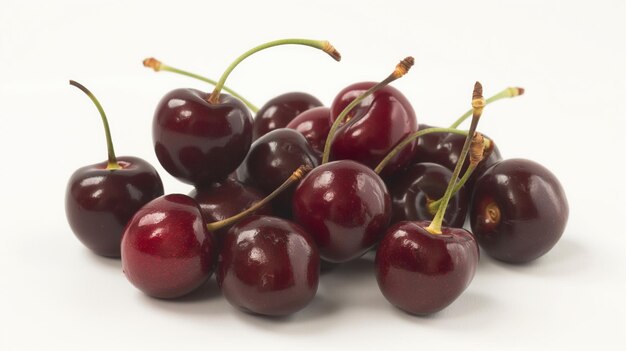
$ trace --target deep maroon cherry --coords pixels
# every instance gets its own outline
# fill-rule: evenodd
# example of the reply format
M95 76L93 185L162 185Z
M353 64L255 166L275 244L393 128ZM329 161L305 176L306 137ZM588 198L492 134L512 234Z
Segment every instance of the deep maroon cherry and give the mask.
M237 171L237 177L242 183L254 186L267 194L276 188L286 178L301 165L306 165L312 168L318 165L318 157L302 134L292 129L280 128L266 134L254 142L248 154ZM293 193L295 186L276 197L272 204L274 212L284 218L290 218Z
M246 106L239 100L231 96L223 94L219 96L219 103L208 103L209 94L193 89L176 89L163 96L156 109L153 124L153 136L155 152L162 166L172 175L183 182L200 186L223 180L240 164L249 150L252 138L252 117Z
M250 207L254 204L262 200L264 196L260 191L250 186L241 183L233 179L229 178L219 183L215 183L201 188L196 188L192 190L189 196L198 202L206 222L215 222L224 220L237 214ZM271 206L264 206L255 213L262 215L272 215ZM217 241L220 241L222 236L228 231L229 225L215 232Z
M161 298L174 298L182 296L196 289L206 281L212 272L215 252L213 234L207 230L198 204L188 196L180 194L172 194L160 197L147 204L138 211L126 227L121 246L123 271L130 282L143 292L151 296Z
M297 116L303 112L316 107L322 106L322 103L316 98L309 94L301 92L290 92L278 96L270 100L264 105L259 110L256 114L253 124L253 141L273 130L284 127Z
M409 220L414 221L431 220L437 211L428 208L429 203L442 197L452 176L452 171L443 166L433 163L419 163L410 166L392 178L387 182L392 201L392 223ZM443 220L445 226L461 228L464 224L467 212L469 199L465 189L461 188L450 201Z
M318 286L320 267L320 259L318 250L310 235L297 224L279 218L264 216L251 216L239 222L230 229L225 237L218 259L217 282L229 303L245 311L270 316L282 316L294 313L306 306L315 296Z
M157 171L148 162L136 157L116 157L106 116L100 104L92 93L83 86L71 80L70 83L85 92L92 100L100 112L106 135L108 150L108 161L82 167L73 173L68 183L65 199L65 209L68 222L73 232L82 243L96 254L108 257L120 257L120 243L124 228L133 215L145 204L156 197L163 195L163 186Z
M321 156L324 150L325 142L331 127L330 114L330 109L326 107L315 107L300 114L287 124L286 128L294 129L301 133L306 139L310 146Z
M431 222L400 222L390 228L379 245L375 261L377 282L385 298L394 305L410 313L420 315L430 314L441 310L453 302L467 287L473 278L479 259L479 250L474 237L465 229L444 227L441 234L431 234L425 229Z
M378 164L391 149L403 139L417 130L418 126L414 110L407 98L398 90L390 86L386 86L359 103L349 114L344 124L340 127L332 140L331 159L335 160L344 159L354 160L373 168ZM368 89L377 84L373 82L362 82L353 84L343 89L336 97L331 106L332 123L346 107L351 102ZM385 176L390 175L408 164L413 157L415 149L415 142L412 142L397 155L385 168L382 173Z
M536 259L549 251L561 237L566 226L569 212L568 203L563 188L553 173L538 163L523 159L508 159L491 166L476 182L471 203L470 216L472 229L484 251L496 259L511 263L523 263Z
M293 211L296 222L303 226L315 239L323 259L333 262L345 262L359 257L376 244L382 237L391 217L391 203L388 191L383 181L376 173L366 166L350 160L343 160L323 164L311 171L300 183L296 189L293 199Z

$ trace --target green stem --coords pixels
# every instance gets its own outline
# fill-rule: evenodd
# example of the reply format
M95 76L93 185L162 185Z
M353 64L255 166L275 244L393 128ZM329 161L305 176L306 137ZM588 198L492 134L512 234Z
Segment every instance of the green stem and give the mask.
M332 141L340 125L351 110L367 97L371 95L407 73L414 63L413 57L407 57L397 65L393 73L382 81L371 87L347 105L332 124L326 139L322 160L322 164L329 162Z
M304 39L284 39L280 40L272 41L255 47L247 51L230 64L220 78L215 86L214 90L208 99L209 102L214 104L219 102L219 97L221 89L223 88L226 80L235 67L245 59L255 53L262 50L276 46L292 44L308 46L322 50L327 53L337 61L340 61L341 57L340 55L328 41L324 41Z
M413 141L418 138L424 135L432 133L450 133L463 135L467 135L467 133L469 132L453 128L429 128L417 131L413 133L406 137L391 150L381 161L374 170L379 174L389 162L405 147Z
M460 155L455 167L450 181L442 199L442 201L438 210L429 226L425 229L432 234L440 234L442 233L441 229L444 215L457 179L469 150L472 137L475 131L483 109L485 104L485 102L482 96L482 87L479 82L476 82L474 89L472 104L473 108L472 119L471 124Z
M504 98L509 98L521 95L524 93L524 89L517 87L508 87L500 92L486 99L485 104L486 105ZM468 118L472 115L473 109L467 111L452 124L449 128L456 128Z
M166 71L190 77L210 84L214 86L217 84L217 81L205 77L191 72L186 71L173 67L167 65L153 58L148 58L143 61L144 66L151 68L157 72L160 71ZM259 108L233 90L226 86L223 86L223 89L243 102L254 113L258 112Z
M233 216L220 221L209 223L206 226L208 230L213 232L227 226L231 225L256 211L267 204L273 199L295 182L303 178L311 169L309 166L303 166L305 165L299 167L295 172L276 189L259 202L257 202L249 208Z
M106 115L101 105L95 96L84 86L76 81L70 80L69 83L82 91L90 98L97 108L101 116L105 131L107 145L108 155L108 161L106 169L113 170L121 168L117 161L114 150L112 139L108 122Z
M477 166L477 164L469 164L468 168L461 179L457 182L456 182L454 187L452 191L452 197L464 186L471 176L473 172ZM439 208L443 198L427 203L427 208L430 214L435 215Z

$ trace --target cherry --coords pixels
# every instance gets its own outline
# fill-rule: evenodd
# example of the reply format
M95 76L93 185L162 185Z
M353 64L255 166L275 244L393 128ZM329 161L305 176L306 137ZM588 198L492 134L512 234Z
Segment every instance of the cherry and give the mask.
M124 273L130 282L143 292L151 296L161 298L173 298L185 295L196 289L206 281L212 273L215 251L213 234L207 229L198 204L190 197L180 194L170 194L153 200L138 211L126 228L121 244L122 264Z
M320 259L318 250L310 235L298 225L287 220L266 216L251 216L239 222L228 231L218 258L217 281L225 297L230 304L245 311L268 316L282 316L291 314L305 307L315 296L318 286L320 267Z
M315 152L319 154L321 158L326 140L331 127L330 114L330 109L326 107L315 107L300 114L287 124L286 128L294 129L301 133Z
M473 278L479 258L479 251L474 237L465 229L444 227L441 234L432 234L426 230L430 221L402 221L389 228L378 248L375 260L377 282L385 298L392 304L410 313L424 315L438 312L453 302L467 287Z
M306 165L312 168L319 164L318 158L316 154L307 142L303 135L292 129L280 128L270 132L255 141L245 159L237 170L237 179L243 183L256 187L264 193L268 193L276 188L278 184L301 165ZM291 218L291 206L294 188L284 192L272 202L273 212L284 218Z
M139 208L151 200L163 194L163 185L157 172L148 162L136 157L116 157L106 116L99 102L89 90L77 82L70 81L70 84L82 90L93 101L100 113L104 126L106 136L108 152L108 161L82 167L73 173L68 183L65 200L65 207L68 222L73 232L82 243L96 254L108 257L119 257L121 238L126 224Z
M568 203L563 188L553 173L538 163L523 159L508 159L495 164L491 167L476 181L470 209L470 218L472 230L485 252L496 259L510 263L523 263L531 261L545 254L558 242L566 226L569 212Z
M423 221L431 219L437 211L427 205L433 201L442 197L452 176L452 171L438 164L432 163L419 163L410 166L387 182L392 201L392 223L409 220L414 221ZM468 207L469 197L463 187L450 201L443 222L447 227L460 227L464 225ZM436 135L436 132L428 135Z
M307 110L323 105L317 98L309 94L300 92L290 92L278 96L268 101L257 113L254 119L253 126L253 141L271 131L279 128L283 128L298 115Z
M349 115L346 122L339 128L332 141L331 157L333 160L346 159L355 160L372 168L377 165L388 152L401 140L418 129L415 113L408 99L398 90L390 86L386 86L378 91L355 107ZM332 121L358 96L376 84L372 82L363 82L353 84L343 89L336 97L331 106ZM391 161L383 172L383 175L389 175L406 166L412 160L415 149L415 142L406 148Z
M481 85L477 82L474 88L472 103L474 110L472 123L458 163L455 168L436 214L431 223L427 221L412 222L404 221L396 224L387 231L378 248L375 260L377 281L382 293L390 303L410 313L420 315L430 314L441 310L453 302L466 288L473 278L479 258L478 246L472 234L461 228L442 227L442 222L464 160L471 146L473 158L480 157L484 149L484 140L480 134L474 134L484 104Z
M215 244L214 233L219 230L232 224L257 211L282 191L303 177L309 169L303 166L299 168L271 194L247 209L231 217L205 225L201 208L195 200L185 195L177 194L162 196L148 203L136 213L126 227L121 244L122 267L128 280L139 289L150 296L162 298L176 298L191 292L204 283L213 271L215 259Z
M236 169L248 152L252 139L252 119L250 112L240 100L232 96L220 93L226 80L234 68L247 57L259 51L279 45L294 44L310 46L324 51L336 60L340 60L340 55L328 42L300 39L285 39L266 43L249 50L237 58L224 72L211 94L206 94L193 89L177 89L167 94L157 106L153 123L153 138L157 157L166 170L181 181L198 186L202 186L223 180Z
M258 190L250 186L245 185L233 179L228 178L220 183L216 183L200 188L196 188L192 190L189 196L195 200L199 205L206 222L214 222L224 220L235 215L240 212L251 207L255 203L263 200L263 194ZM270 206L265 206L257 210L255 214L264 215L271 215L272 213ZM215 232L218 241L228 231L229 227L225 227Z

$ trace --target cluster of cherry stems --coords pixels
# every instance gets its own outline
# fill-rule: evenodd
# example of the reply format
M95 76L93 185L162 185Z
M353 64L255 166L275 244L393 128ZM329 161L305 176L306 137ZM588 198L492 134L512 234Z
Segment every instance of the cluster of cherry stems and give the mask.
M295 44L321 49L339 62L340 54L326 41L287 39L265 43L242 54L217 81L165 65L152 57L143 63L156 71L171 71L216 85L211 94L192 89L176 89L166 94L157 105L152 126L154 149L163 168L178 180L195 186L190 195L166 194L156 169L138 157L116 157L107 120L99 101L80 83L69 81L88 95L101 113L107 140L109 160L75 170L67 187L66 210L69 225L83 244L100 256L121 257L124 274L140 291L158 298L178 298L202 286L215 270L217 283L226 299L234 306L251 313L273 316L289 315L305 307L316 295L320 272L355 259L376 248L375 273L382 295L394 305L412 314L427 315L445 308L465 290L473 278L479 258L479 248L496 259L513 264L529 262L548 252L562 236L568 217L567 199L556 177L543 166L525 159L502 159L494 141L475 131L478 121L488 103L523 94L522 88L508 88L485 100L480 83L474 85L471 108L448 129L419 125L409 99L388 84L406 74L414 62L410 56L401 61L387 78L378 83L368 82L354 83L338 93L329 108L307 93L287 93L274 98L259 109L224 85L229 74L240 62L257 51L278 45ZM457 127L470 116L472 123L467 131ZM462 227L469 215L471 233Z

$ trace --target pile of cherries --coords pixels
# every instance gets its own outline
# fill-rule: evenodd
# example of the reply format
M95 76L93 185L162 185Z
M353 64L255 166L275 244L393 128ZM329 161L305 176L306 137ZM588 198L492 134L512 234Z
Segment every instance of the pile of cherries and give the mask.
M508 88L486 100L479 82L474 85L471 108L448 129L419 125L409 99L388 84L406 74L414 62L410 56L401 61L387 78L379 82L359 82L340 90L329 108L307 93L287 93L274 98L259 109L224 85L227 77L241 61L258 51L284 44L305 45L324 51L339 62L341 56L328 42L300 39L284 39L260 45L239 56L217 82L170 66L151 58L144 61L146 67L190 76L216 85L211 94L193 89L177 89L165 94L156 107L152 128L154 151L163 168L177 179L195 187L189 195L165 194L158 172L147 162L137 157L116 157L106 116L97 99L80 83L69 81L90 97L102 115L108 148L108 160L76 170L70 179L66 195L66 211L69 224L82 243L98 255L121 258L123 270L129 281L144 293L159 298L178 298L202 286L214 271L222 293L231 304L247 312L272 316L288 315L305 307L316 296L321 268L354 260L376 248L376 274L381 293L394 305L412 314L425 315L444 309L464 291L473 278L479 258L479 248L496 259L510 263L526 263L547 253L561 237L567 222L568 206L564 191L555 176L543 166L525 159L503 159L494 141L475 131L484 109L490 102L523 94L522 88ZM469 117L472 123L467 131L457 127ZM469 216L471 232L462 228Z

